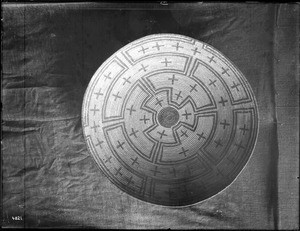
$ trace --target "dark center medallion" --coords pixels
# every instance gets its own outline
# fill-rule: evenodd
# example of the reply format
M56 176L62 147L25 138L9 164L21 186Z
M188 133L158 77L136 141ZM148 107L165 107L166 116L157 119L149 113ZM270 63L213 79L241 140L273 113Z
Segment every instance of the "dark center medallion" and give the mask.
M178 122L179 118L179 114L177 110L175 108L171 107L165 107L159 112L158 117L158 122L159 122L161 126L168 128L172 127L174 125Z

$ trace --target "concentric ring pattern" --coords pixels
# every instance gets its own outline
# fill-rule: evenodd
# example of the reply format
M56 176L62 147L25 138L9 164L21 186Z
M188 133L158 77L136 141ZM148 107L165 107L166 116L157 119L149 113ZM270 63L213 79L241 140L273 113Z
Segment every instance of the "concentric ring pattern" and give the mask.
M151 203L169 206L181 206L193 204L215 195L230 184L237 176L246 164L255 145L258 129L258 112L253 92L242 73L226 58L211 46L186 36L171 34L157 34L144 37L125 46L110 57L95 73L85 93L82 112L82 120L85 139L90 152L105 175L119 188L132 196Z

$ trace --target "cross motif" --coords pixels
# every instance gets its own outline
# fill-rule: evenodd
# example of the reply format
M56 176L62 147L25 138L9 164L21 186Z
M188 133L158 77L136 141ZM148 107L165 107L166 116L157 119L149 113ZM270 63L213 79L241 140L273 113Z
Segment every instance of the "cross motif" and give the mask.
M173 62L167 60L167 58L164 58L166 59L162 62L160 62L165 64L165 67L169 66L167 65Z
M189 192L186 185L184 185L183 188L184 188L183 191L187 197L189 194Z
M128 180L127 185L128 187L130 184L134 184L134 182L132 182L133 177L131 175L131 177L126 180Z
M130 115L131 115L133 111L137 111L134 109L133 110L133 105L129 108L127 108L125 109L130 111Z
M194 91L198 92L197 88L196 90L197 84L193 85L195 86L190 85L191 89L190 92Z
M108 162L111 163L111 160L112 156L109 156L105 161L106 164Z
M228 74L229 69L227 67L226 70L223 66L222 68L223 72L220 74L227 74L227 76L231 76Z
M197 53L202 54L200 53L202 52L198 51L198 47L194 48L196 49L190 49L194 52L193 55L195 55Z
M156 45L151 48L157 48L158 52L159 51L161 46L162 47L165 45L158 45L157 41L156 44Z
M98 113L99 109L96 108L96 105L94 105L94 109L91 109L89 110L94 112L93 115L95 115L97 111Z
M179 48L184 48L181 46L179 46L179 42L178 41L176 45L173 45L171 46L176 48L176 50L177 52Z
M121 99L123 97L119 96L119 92L116 94L111 95L115 97L114 101L116 101L119 97Z
M131 158L132 162L131 166L132 165L133 167L135 163L136 164L139 165L138 161L137 163L138 157L134 158L136 159Z
M141 64L141 69L140 67L139 71L143 70L145 72L148 70L146 68L150 65L143 66L145 65Z
M122 167L121 167L118 169L115 168L116 171L115 175L117 176L118 175L122 175L120 176L124 175L120 172L122 168Z
M237 152L241 149L246 149L244 148L246 147L242 146L242 142L241 140L239 144L236 144L235 142L235 146L237 146Z
M173 166L172 169L173 170L169 172L172 173L173 173L174 177L176 177L176 170Z
M172 77L173 78L169 78L167 79L172 81L172 86L174 83L174 81L178 81L178 79L176 79L174 73Z
M187 164L185 172L187 172L190 177L191 175L191 166L188 166Z
M181 90L179 93L175 94L177 96L176 100L180 99L178 98L183 98L181 95Z
M103 95L102 91L101 93L101 89L100 87L99 92L93 93L98 96L96 98L98 101L98 97Z
M167 136L167 134L165 134L165 130L161 131L163 132L158 132L156 133L160 134L160 138L161 140L163 136Z
M160 103L164 101L161 99L160 101L157 97L156 99L157 103L156 101L155 105L159 104L162 108L162 103Z
M104 75L105 79L105 82L107 79L111 79L111 75L110 77L111 73L110 71L108 75Z
M248 132L249 130L246 126L246 124L244 124L243 128L238 128L243 132L243 136L247 130Z
M174 193L170 187L167 192L166 190L165 192L168 193L169 198L172 198L174 194Z
M142 46L141 45L141 50L137 51L139 52L143 52L144 55L146 52L146 50L150 49L149 48L145 48Z
M224 177L224 174L216 167L214 167L213 170L216 174L216 176L220 175Z
M207 56L208 59L209 57L209 63L213 62L216 63L215 59L214 61L214 56L210 57Z
M155 177L157 173L162 173L157 170L158 168L158 166L155 166L155 170L149 170L152 171L154 174Z
M213 142L216 143L216 148L219 146L223 146L223 144L222 144L220 139L219 139L216 141Z
M209 85L214 85L212 86L216 87L215 82L218 80L211 81L213 80L209 79L210 81Z
M234 160L230 158L226 157L228 158L225 158L233 164L235 164Z
M101 150L102 148L102 143L104 143L104 141L100 141L97 137L97 141L98 143L94 145L96 146L100 146Z
M186 153L190 150L186 149L188 150L185 150L183 146L182 149L181 147L182 151L178 153L181 154L179 155L184 154L185 158L186 157Z
M225 129L227 125L228 127L230 124L226 122L226 119L224 119L224 122L220 122L221 125L223 125L223 129Z
M205 136L204 138L204 133L202 132L201 134L197 133L198 139L198 140L205 139L207 138Z
M122 148L120 149L124 149L123 146L125 143L126 142L122 142L122 144L120 141L116 141L118 142L117 149Z
M181 131L181 138L183 136L188 137L187 132L187 130L183 131L182 129Z
M95 134L96 132L98 127L100 127L100 125L96 125L95 121L93 122L94 124L94 126L90 128L93 129L94 129Z
M233 86L231 86L232 89L236 88L237 91L239 91L238 86L240 86L240 84L238 83L236 84L233 80Z
M186 120L188 120L188 116L192 115L193 114L189 113L185 110L185 113L181 115L184 116L185 116Z
M144 122L144 124L146 124L148 120L149 120L151 119L147 119L146 116L145 114L143 119L141 119L139 120Z
M132 133L128 135L131 136L132 136L132 135L136 137L137 139L137 137L136 133L140 132L137 130L135 131L133 127L132 129Z
M221 102L220 100L219 103L222 104L222 106L225 106L225 103L229 101L228 100L224 100L222 96L221 98Z
M124 79L123 85L125 85L127 83L131 84L132 83L128 80L132 77L131 76L127 78L124 77L123 79Z

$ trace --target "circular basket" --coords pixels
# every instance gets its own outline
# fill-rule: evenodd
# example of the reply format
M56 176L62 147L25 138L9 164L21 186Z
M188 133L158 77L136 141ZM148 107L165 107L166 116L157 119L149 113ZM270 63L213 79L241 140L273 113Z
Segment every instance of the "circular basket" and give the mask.
M101 65L92 78L85 93L82 111L82 122L85 140L90 152L102 171L113 184L130 195L143 201L166 206L186 206L202 201L218 193L232 183L247 163L255 144L258 131L258 114L255 97L248 82L241 72L223 55L213 47L189 37L175 34L154 34L134 41L117 51Z

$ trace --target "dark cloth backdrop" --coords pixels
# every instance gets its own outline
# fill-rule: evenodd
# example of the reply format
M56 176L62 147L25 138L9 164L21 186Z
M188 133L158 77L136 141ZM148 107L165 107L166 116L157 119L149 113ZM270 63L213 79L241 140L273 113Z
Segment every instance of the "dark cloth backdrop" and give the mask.
M16 4L8 3L3 5L2 78L2 227L83 227L106 228L184 228L277 229L299 229L299 190L298 122L299 72L299 4L267 4L175 3L171 4L105 3L48 3ZM163 207L142 202L122 192L104 176L87 150L81 127L81 110L83 95L90 80L97 68L111 55L121 47L134 40L153 33L174 33L189 36L212 45L232 60L244 74L252 87L258 102L260 125L258 139L253 154L245 168L233 184L215 197L190 207L178 208Z

